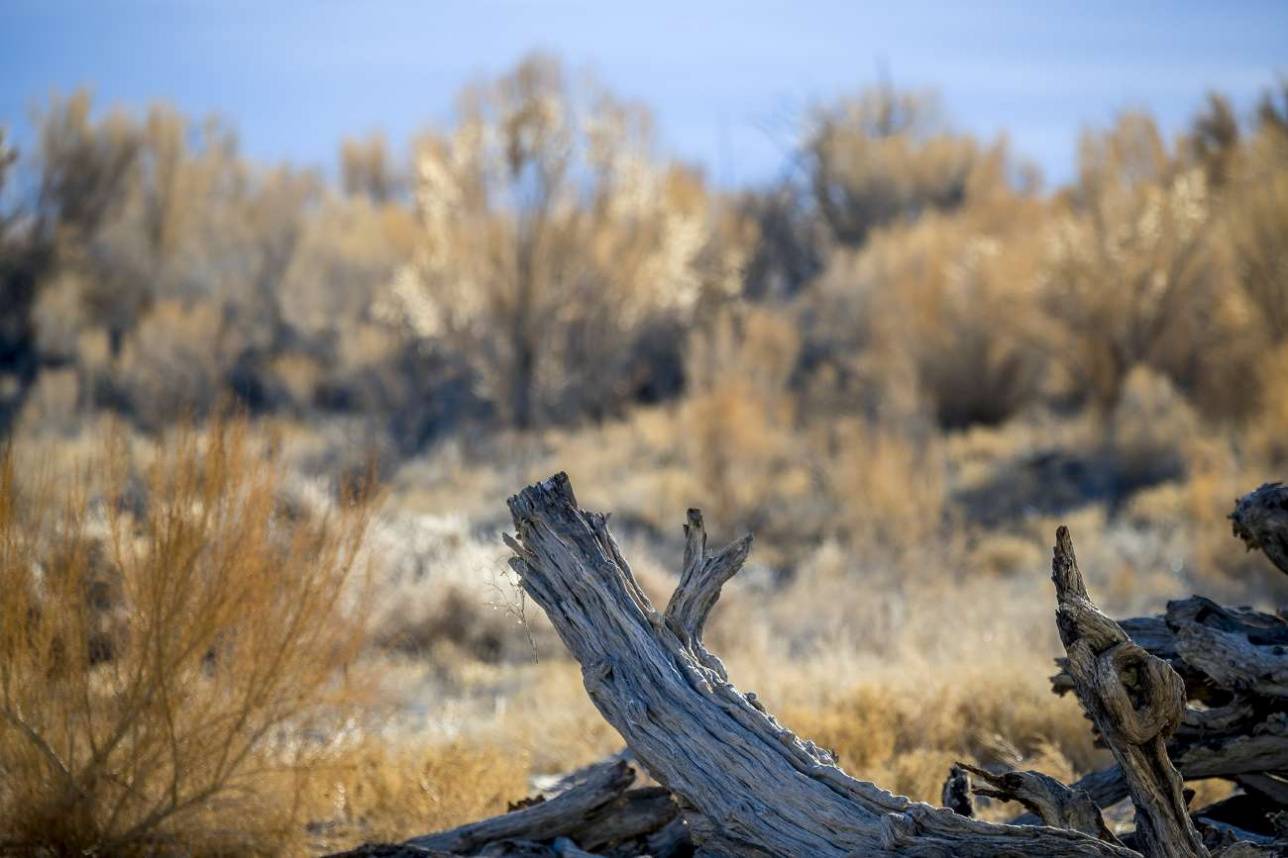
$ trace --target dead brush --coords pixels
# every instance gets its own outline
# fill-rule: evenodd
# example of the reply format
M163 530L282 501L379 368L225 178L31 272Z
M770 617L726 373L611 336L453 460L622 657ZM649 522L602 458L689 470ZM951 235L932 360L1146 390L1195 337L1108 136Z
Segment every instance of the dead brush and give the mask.
M16 854L204 855L291 852L302 777L319 749L305 737L343 714L347 693L339 673L353 660L363 639L360 548L369 508L357 491L322 518L294 521L280 511L278 469L272 458L256 453L244 422L234 421L171 437L133 480L136 463L121 443L105 443L98 463L55 487L29 488L15 476L19 454L9 447L0 461L0 781L0 845ZM116 620L105 633L101 614L108 606Z

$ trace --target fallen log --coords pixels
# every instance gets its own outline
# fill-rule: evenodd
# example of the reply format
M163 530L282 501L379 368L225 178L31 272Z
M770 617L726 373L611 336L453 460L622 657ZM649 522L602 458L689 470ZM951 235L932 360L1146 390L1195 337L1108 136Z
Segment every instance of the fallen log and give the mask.
M586 824L586 820L622 796L636 777L628 764L620 762L596 768L589 772L582 781L553 799L537 802L502 815L447 831L409 840L408 845L445 853L468 853L494 842L511 839L520 839L533 841L552 840L564 836Z
M522 587L541 606L582 670L586 691L602 715L625 738L631 757L663 787L631 791L618 759L592 769L603 779L594 800L576 794L576 784L557 797L475 825L409 841L397 855L662 855L743 856L1159 856L1195 858L1277 854L1282 845L1214 805L1197 829L1186 806L1182 777L1245 777L1258 809L1280 792L1288 745L1279 636L1282 619L1195 599L1173 604L1167 616L1115 623L1095 608L1086 591L1066 529L1059 529L1053 563L1060 633L1066 652L1063 690L1075 690L1118 763L1069 787L1037 772L994 773L959 764L945 787L945 801L958 811L913 802L843 773L830 753L784 728L755 698L734 688L721 661L703 645L702 630L723 586L741 567L751 546L748 536L715 553L708 552L701 514L690 510L680 582L665 611L657 611L639 586L607 527L607 517L579 509L566 475L559 474L509 499L518 538L506 537ZM1041 825L993 824L971 817L971 775L981 781L974 793L1020 801L1042 816ZM1118 840L1105 825L1099 809L1129 794L1137 810L1137 829ZM672 813L627 809L630 796ZM1169 758L1168 739L1180 744L1179 773ZM1217 705L1187 711L1187 696ZM566 811L545 809L563 800Z
M607 528L605 516L580 510L566 476L561 474L524 490L509 501L518 537L507 541L517 556L511 561L527 593L546 611L565 645L581 664L588 695L651 775L678 797L697 846L711 855L1133 855L1133 851L1075 830L990 824L898 797L842 772L827 753L793 734L729 683L723 665L701 643L701 627L720 589L746 556L747 539L709 555L700 514L690 513L684 574L666 613L658 612L644 595Z
M1185 779L1223 778L1241 781L1248 777L1285 797L1288 792L1272 773L1288 770L1288 705L1283 697L1284 679L1288 674L1288 621L1283 616L1242 608L1230 608L1198 596L1169 602L1165 615L1124 620L1120 624L1136 644L1169 664L1185 681L1186 697L1192 702L1167 745L1169 756ZM1127 797L1127 786L1117 765L1088 775L1072 786L1086 791L1103 808ZM1062 671L1052 678L1053 690L1062 695L1073 689L1072 680L1061 659ZM1034 824L1036 817L1028 814L1013 821L1021 824Z
M1169 602L1164 615L1121 620L1120 624L1134 642L1152 654L1166 661L1185 680L1188 698L1217 704L1235 693L1251 693L1274 697L1284 696L1285 675L1288 671L1288 620L1278 614L1271 614L1244 607L1225 607L1200 595ZM1063 669L1052 678L1053 690L1061 694L1073 689L1068 674Z

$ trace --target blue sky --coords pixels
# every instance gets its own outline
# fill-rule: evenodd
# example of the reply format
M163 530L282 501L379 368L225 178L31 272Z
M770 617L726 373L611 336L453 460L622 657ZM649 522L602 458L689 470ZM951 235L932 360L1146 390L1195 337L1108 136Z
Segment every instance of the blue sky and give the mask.
M635 2L386 2L382 0L269 0L257 3L205 0L0 0L0 122L14 126L19 143L29 138L28 115L50 93L89 84L103 104L169 100L196 117L216 112L238 130L244 152L263 161L286 160L333 170L341 137L381 129L398 145L421 127L450 120L454 96L463 83L503 71L532 49L557 53L573 71L590 71L617 92L652 106L663 149L704 166L712 179L727 185L765 180L781 172L793 129L810 105L878 81L882 68L896 86L937 89L952 124L988 136L1006 130L1016 152L1038 163L1050 181L1066 180L1074 170L1077 135L1086 126L1105 126L1122 109L1147 108L1171 131L1184 126L1210 88L1227 92L1246 110L1260 91L1288 72L1288 2L931 4L915 2Z

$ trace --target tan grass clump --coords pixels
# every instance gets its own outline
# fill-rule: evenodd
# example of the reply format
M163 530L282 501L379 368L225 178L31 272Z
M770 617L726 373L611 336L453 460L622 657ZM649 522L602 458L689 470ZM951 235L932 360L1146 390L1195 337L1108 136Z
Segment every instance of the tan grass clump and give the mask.
M992 672L966 670L949 675L920 673L917 681L886 676L859 684L849 695L825 708L789 707L782 710L783 722L837 754L842 767L859 777L869 779L916 799L937 804L948 767L956 760L1038 767L1065 778L1087 772L1100 760L1077 702L1052 696L1043 676L1029 677L1019 671L991 663Z
M349 848L364 842L395 842L495 815L528 793L527 758L513 749L488 743L457 741L438 744L419 744L368 737L344 749L318 767L309 790L307 805L313 829L324 834L312 847L323 852Z

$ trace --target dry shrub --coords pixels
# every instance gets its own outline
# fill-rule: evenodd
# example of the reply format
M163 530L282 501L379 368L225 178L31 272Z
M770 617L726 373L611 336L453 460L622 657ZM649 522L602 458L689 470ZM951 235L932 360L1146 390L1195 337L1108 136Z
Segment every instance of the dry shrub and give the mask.
M471 532L466 521L460 516L416 516L389 510L377 520L368 543L377 560L376 572L378 588L372 603L372 642L379 647L408 654L431 655L441 646L450 645L457 655L492 663L524 661L553 648L553 630L539 611L528 612L518 583L506 565L508 551L498 537L483 540Z
M919 441L905 433L880 426L874 427L860 421L852 421L836 426L835 442L838 452L833 467L829 469L831 488L839 506L840 526L855 550L897 559L915 550L928 548L942 537L948 522L945 463L939 443L933 436Z
M696 331L691 344L688 374L690 390L681 414L682 449L696 479L694 488L703 494L693 504L709 515L716 531L726 533L752 531L769 536L772 545L775 532L789 532L810 515L808 498L815 484L799 436L794 402L786 390L800 344L791 322L767 309L744 305L723 310L705 330ZM784 508L784 501L795 502L795 517Z
M1047 325L1037 290L1041 243L1032 226L1045 215L1045 205L1034 197L1010 190L1002 178L1007 160L1000 150L975 169L990 178L951 212L928 211L912 221L895 223L872 232L860 249L838 249L802 303L812 395L822 408L830 408L818 387L838 387L843 408L901 418L923 409L945 427L1000 423L1041 394L1049 358L1043 345Z
M1223 250L1215 240L1213 195L1203 169L1174 157L1150 117L1125 115L1109 133L1084 137L1080 180L1067 195L1067 209L1053 218L1048 231L1049 244L1043 277L1049 311L1063 337L1060 351L1074 391L1102 410L1113 409L1133 368L1142 363L1164 374L1182 390L1202 400L1212 399L1212 411L1236 413L1248 403L1227 383L1250 356L1242 346L1248 314L1236 290L1228 289L1229 275Z
M1273 343L1288 339L1288 133L1271 125L1264 129L1248 146L1236 186L1229 191L1225 222L1233 255L1236 280L1255 309L1255 317Z
M811 182L816 204L838 241L852 245L861 245L874 228L897 220L914 218L925 211L950 210L963 204L976 177L976 169L989 157L973 138L946 133L939 117L938 105L927 95L876 90L817 113L806 147L811 167Z
M1047 561L1045 548L1035 540L1000 532L989 532L972 546L967 562L970 573L999 576L1028 575L1043 568Z
M1138 488L1182 477L1184 473L1186 447L1203 433L1198 416L1185 398L1166 377L1144 366L1136 366L1125 378L1119 400L1107 423L1108 440L1119 494L1128 495Z
M939 425L950 428L1001 422L1035 399L1044 381L1046 353L1039 345L1045 330L1035 290L1037 256L1030 223L1041 214L1037 204L1012 195L1000 200L968 207L951 218L928 215L910 227L884 232L872 238L860 270L880 299L872 302L877 348L910 361L922 396Z
M499 725L506 742L523 750L535 774L558 774L596 761L622 748L622 738L599 712L586 692L580 665L565 657L536 665L531 683L507 702Z
M48 370L42 373L29 391L17 424L18 430L25 433L66 433L74 429L81 414L81 385L76 372L70 369L57 371Z
M166 300L158 303L139 323L138 335L126 341L112 382L123 390L133 413L142 425L151 429L163 428L178 413L204 418L225 394L225 375L235 355L236 333L228 327L221 311L212 304Z
M1197 439L1188 446L1186 453L1188 479L1184 483L1182 518L1190 523L1189 534L1192 544L1192 574L1200 591L1219 600L1240 599L1262 596L1273 602L1281 601L1285 592L1281 577L1260 552L1250 552L1232 535L1228 515L1234 506L1236 499L1263 481L1267 473L1260 467L1252 467L1227 440L1216 437Z
M63 481L56 492L17 487L12 449L0 468L0 760L0 839L18 847L64 854L210 854L291 851L298 794L288 786L318 753L305 732L332 724L347 696L337 673L352 660L362 640L359 551L366 520L365 506L355 498L324 520L289 520L278 505L279 473L272 461L255 453L245 425L237 422L171 438L135 479L124 444L108 443L93 471Z
M1247 441L1251 453L1275 472L1281 474L1288 463L1288 368L1288 341L1262 355L1257 374L1260 392L1260 399L1257 410L1250 421L1247 433Z

